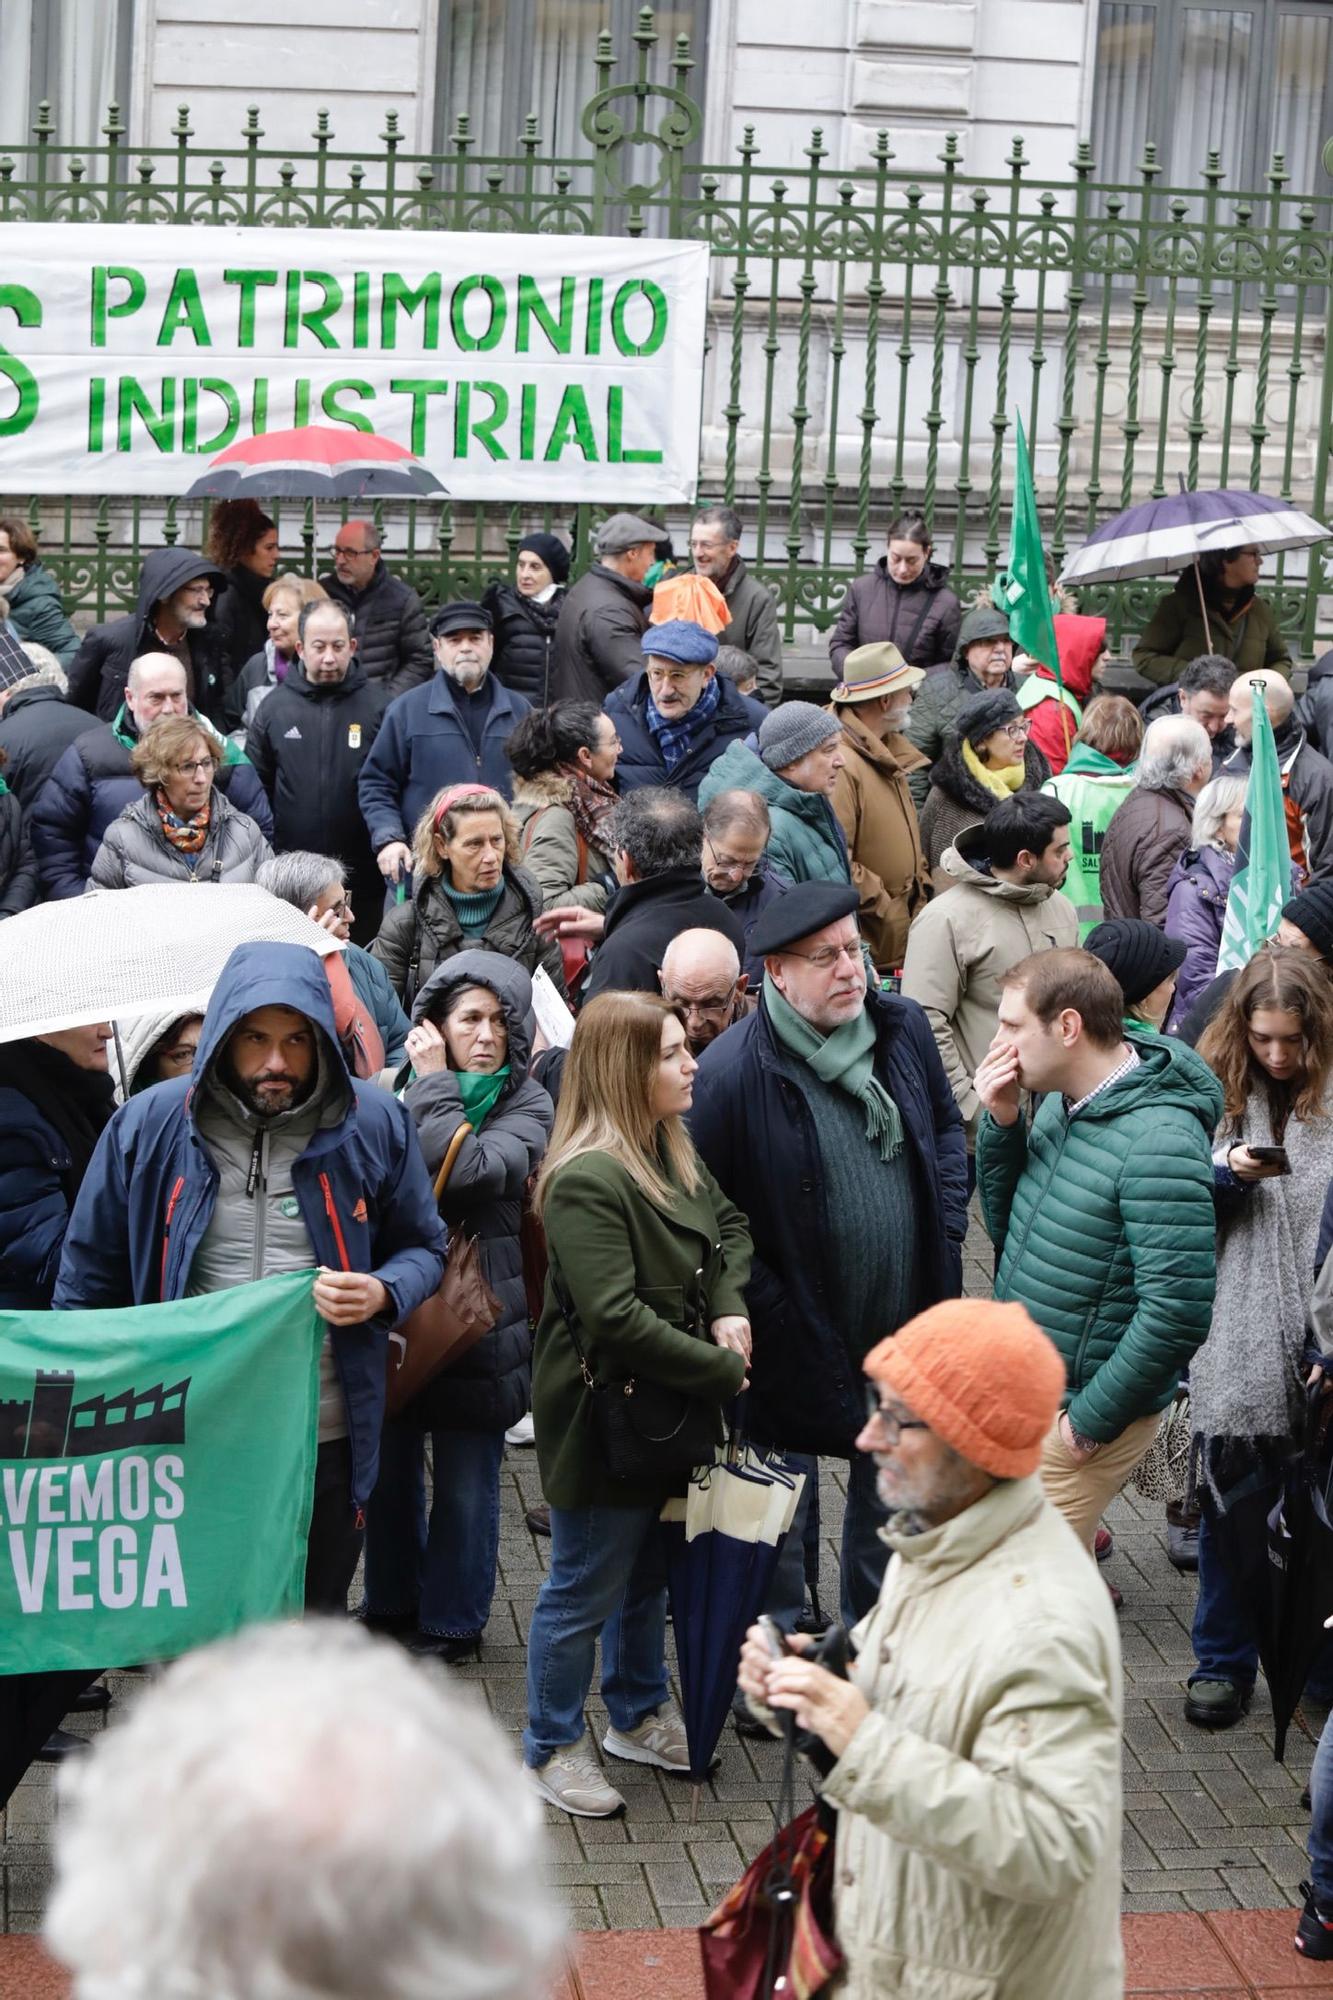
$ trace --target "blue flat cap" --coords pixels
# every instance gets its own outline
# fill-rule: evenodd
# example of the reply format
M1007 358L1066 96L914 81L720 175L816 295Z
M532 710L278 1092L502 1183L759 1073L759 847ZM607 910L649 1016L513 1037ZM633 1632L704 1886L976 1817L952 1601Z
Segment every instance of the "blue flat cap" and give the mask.
M674 619L658 625L650 625L642 636L641 644L645 657L662 659L683 666L701 666L714 663L718 652L718 639L703 627L691 621Z

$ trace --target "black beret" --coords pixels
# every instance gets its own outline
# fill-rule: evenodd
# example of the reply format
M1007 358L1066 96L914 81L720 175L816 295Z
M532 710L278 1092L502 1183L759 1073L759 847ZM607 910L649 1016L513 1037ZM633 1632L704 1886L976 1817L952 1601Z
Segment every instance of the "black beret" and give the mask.
M857 911L860 899L858 891L850 885L823 880L801 882L786 890L765 909L755 924L749 939L749 955L763 957L777 953L844 917Z

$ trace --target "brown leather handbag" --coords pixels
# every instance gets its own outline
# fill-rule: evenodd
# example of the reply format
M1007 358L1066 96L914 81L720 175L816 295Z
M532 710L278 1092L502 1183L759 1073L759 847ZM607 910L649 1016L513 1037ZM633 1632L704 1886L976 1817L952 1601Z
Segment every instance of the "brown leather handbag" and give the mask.
M386 1406L389 1416L401 1413L413 1397L436 1376L455 1363L495 1326L503 1307L485 1279L478 1243L460 1228L451 1228L443 1278L435 1293L414 1310L390 1336L386 1381ZM462 1144L474 1128L464 1120L451 1140L434 1183L434 1197L438 1207Z

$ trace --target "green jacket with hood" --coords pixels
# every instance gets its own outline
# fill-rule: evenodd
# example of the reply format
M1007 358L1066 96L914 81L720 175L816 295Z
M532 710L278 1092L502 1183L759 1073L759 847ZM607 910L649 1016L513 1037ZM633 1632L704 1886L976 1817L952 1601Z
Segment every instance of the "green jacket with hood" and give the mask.
M770 810L772 830L767 851L768 862L791 883L818 879L850 884L851 876L845 840L830 801L822 794L802 792L775 773L742 741L735 739L708 771L699 788L698 803L701 811L718 792L741 788L761 795Z
M1008 634L1008 622L1003 614L989 607L977 607L963 618L953 660L948 667L929 673L917 691L903 732L932 765L939 759L952 732L959 709L968 698L984 691L983 685L966 664L966 650L978 641ZM909 784L918 812L925 804L931 784L928 765L910 775ZM1018 684L1011 669L1001 685L1014 692Z
M1061 893L1074 904L1078 919L1080 945L1104 916L1100 880L1102 846L1112 816L1137 783L1137 763L1125 768L1089 745L1075 742L1065 769L1041 788L1061 800L1071 812L1071 859Z
M1140 1066L1070 1117L1060 1092L1043 1095L1029 1131L1022 1119L1005 1128L983 1111L977 1138L977 1178L984 1223L999 1256L994 1297L1022 1302L1058 1347L1067 1370L1066 1408L1075 1431L1098 1442L1112 1441L1135 1419L1164 1408L1211 1325L1216 1276L1212 1138L1223 1111L1222 1086L1192 1049L1166 1037L1133 1037Z

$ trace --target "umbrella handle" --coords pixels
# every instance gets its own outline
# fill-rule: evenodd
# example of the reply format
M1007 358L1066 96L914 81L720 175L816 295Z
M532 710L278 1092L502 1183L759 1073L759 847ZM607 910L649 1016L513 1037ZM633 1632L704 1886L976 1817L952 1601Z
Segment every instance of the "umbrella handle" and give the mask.
M1199 602L1204 628L1207 651L1211 653L1213 649L1209 620L1198 557L1196 557L1192 565L1196 581Z

